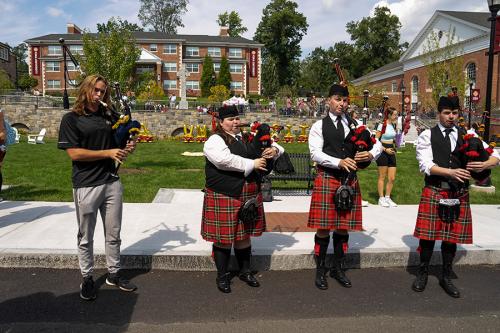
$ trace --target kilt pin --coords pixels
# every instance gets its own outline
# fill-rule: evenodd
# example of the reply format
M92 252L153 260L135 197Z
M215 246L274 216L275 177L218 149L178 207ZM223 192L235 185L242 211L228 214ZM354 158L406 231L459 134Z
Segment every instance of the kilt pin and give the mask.
M473 240L472 227L472 220L468 190L463 193L458 193L445 190L432 186L425 186L422 192L414 234L414 236L420 239L431 240L440 240L453 243L471 244ZM444 223L439 216L438 210L439 206L439 199L458 198L460 201L460 213L459 218L452 223Z
M201 235L204 240L216 243L231 244L235 241L244 240L256 236L261 236L266 227L266 223L263 206L262 194L259 190L259 185L254 182L249 183L245 182L240 196L234 197L215 192L207 188L205 191L202 218ZM240 208L245 201L257 197L258 209L258 219L252 224L244 223L239 219L238 215Z
M349 180L348 185L352 186L354 193L354 202L352 210L337 210L335 206L334 199L335 192L342 184L340 179L335 177L324 170L319 169L314 182L308 221L307 227L317 229L327 229L332 230L339 229L343 229L351 231L362 231L362 219L361 196L359 184L357 178Z

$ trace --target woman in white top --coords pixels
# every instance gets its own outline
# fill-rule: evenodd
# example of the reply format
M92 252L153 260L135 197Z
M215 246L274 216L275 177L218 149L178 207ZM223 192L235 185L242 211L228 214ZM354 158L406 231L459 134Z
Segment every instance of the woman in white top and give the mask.
M380 140L383 147L383 151L376 162L378 167L378 181L377 186L379 197L379 205L383 207L397 207L397 204L390 198L396 175L396 153L395 146L396 128L398 116L398 112L395 108L389 107L387 118L383 123L378 125L376 134L376 138ZM384 186L385 188L385 196L384 193Z

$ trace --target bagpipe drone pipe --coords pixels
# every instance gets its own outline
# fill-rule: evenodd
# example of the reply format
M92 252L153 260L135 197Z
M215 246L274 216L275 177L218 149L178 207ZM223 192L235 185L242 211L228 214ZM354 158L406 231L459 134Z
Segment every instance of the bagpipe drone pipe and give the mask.
M122 95L119 83L115 81L114 85L116 97L119 107L122 112L118 116L113 126L114 134L115 141L118 147L122 149L126 147L127 143L140 133L141 124L137 120L133 120L131 114L131 110L127 100Z

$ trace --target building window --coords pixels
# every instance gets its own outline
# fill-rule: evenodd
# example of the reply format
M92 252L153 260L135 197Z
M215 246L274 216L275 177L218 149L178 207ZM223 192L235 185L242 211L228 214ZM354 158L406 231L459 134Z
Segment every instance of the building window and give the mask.
M220 70L220 65L222 64L218 63L213 63L214 70L215 72L219 72Z
M165 80L164 79L163 84L164 89L168 90L169 89L177 89L177 81L175 80Z
M475 84L476 82L476 67L475 63L469 63L466 68L467 76L467 83L471 82Z
M165 44L163 48L163 54L176 54L177 52L177 46L174 44Z
M60 63L57 61L47 61L46 64L46 71L49 72L59 72L60 70Z
M173 62L166 62L168 63L164 63L163 67L163 71L166 72L177 72L177 63Z
M219 47L208 47L208 55L210 55L212 57L220 57L221 55L221 48Z
M186 46L186 56L199 56L199 48L197 47L192 47L188 46L187 48Z
M411 88L412 94L418 94L418 86L419 82L418 77L414 76L412 79L411 84Z
M231 81L230 86L231 90L242 90L242 82L235 81Z
M61 87L61 83L60 80L47 80L47 87L50 89L56 89Z
M391 92L397 92L397 89L398 87L396 82L392 82L391 87Z
M241 73L243 72L243 68L242 64L230 64L230 73Z
M199 81L186 81L186 89L197 90L199 90Z
M9 61L9 50L6 48L1 47L0 50L0 59L2 59L6 61Z
M148 72L154 72L154 68L150 66L142 66L138 65L137 67L136 65L136 74L140 74Z
M229 48L229 57L232 58L242 58L242 49L240 48Z
M199 64L197 63L187 63L186 66L186 71L190 73L198 73L199 71Z
M60 45L48 45L48 55L62 55L62 49Z
M67 66L67 70L70 71L77 71L76 67L72 61L67 61L66 64Z
M69 48L70 52L73 54L83 55L83 45L70 45Z
M157 50L157 44L150 44L149 48L151 52L156 52Z

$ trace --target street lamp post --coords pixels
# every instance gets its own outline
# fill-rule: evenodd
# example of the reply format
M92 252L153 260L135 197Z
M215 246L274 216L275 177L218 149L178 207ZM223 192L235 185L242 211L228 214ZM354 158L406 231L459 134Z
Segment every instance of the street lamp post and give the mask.
M403 120L405 108L405 88L403 80L401 83L401 90L400 88L401 94L401 116Z
M490 34L490 41L488 53L487 85L486 90L486 97L484 114L483 115L484 119L485 131L483 137L485 141L489 141L490 120L491 110L492 86L493 66L494 56L493 51L494 49L495 31L496 20L497 14L500 9L500 0L488 0L488 4L491 15L489 19L491 23Z
M362 117L363 121L363 125L365 125L367 124L368 114L368 103L369 91L365 89L363 92L364 101L363 112L364 116Z
M472 111L472 95L473 83L471 80L469 83L469 101L468 106L469 110L468 117L468 129L471 129L471 125Z

